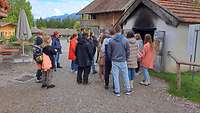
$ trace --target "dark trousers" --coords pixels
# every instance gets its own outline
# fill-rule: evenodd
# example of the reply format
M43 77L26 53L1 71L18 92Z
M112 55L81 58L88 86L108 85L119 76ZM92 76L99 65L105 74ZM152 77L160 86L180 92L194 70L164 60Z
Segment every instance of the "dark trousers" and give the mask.
M109 84L109 76L111 72L112 64L113 63L109 60L106 60L105 58L105 71L104 75L105 81L105 85L108 86Z
M41 80L42 78L42 70L40 69L38 69L36 73L36 76L37 80Z
M88 78L90 73L91 67L92 66L82 67L79 66L78 69L77 78L77 82L80 83L82 82L82 79L84 83L88 83ZM82 76L83 74L83 78Z
M71 70L76 71L78 70L78 66L76 60L72 60L71 65Z
M136 71L137 74L139 72L140 68L140 61L137 61L138 69L137 67L135 71Z

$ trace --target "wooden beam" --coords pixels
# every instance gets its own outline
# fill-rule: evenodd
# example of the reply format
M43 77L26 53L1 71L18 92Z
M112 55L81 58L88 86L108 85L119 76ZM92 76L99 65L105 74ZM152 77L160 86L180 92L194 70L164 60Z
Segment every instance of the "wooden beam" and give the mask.
M136 0L130 7L123 15L122 20L121 18L121 23L125 21L131 14L132 12L133 14L133 12L138 6L138 5L142 3L142 0Z
M180 64L177 63L177 72L176 81L176 85L177 89L181 89L181 77Z
M168 51L168 56L170 56L176 63L177 70L176 73L177 74L176 77L176 85L177 89L181 89L181 76L180 65L184 65L195 66L200 67L200 64L191 63L179 61L176 57L172 55L170 51Z

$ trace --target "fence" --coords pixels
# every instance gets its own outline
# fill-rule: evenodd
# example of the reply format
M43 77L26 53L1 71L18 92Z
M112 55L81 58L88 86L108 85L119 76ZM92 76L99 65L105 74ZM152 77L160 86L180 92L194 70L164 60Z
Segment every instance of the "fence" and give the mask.
M181 89L181 73L180 69L181 65L186 65L196 67L200 67L200 64L197 64L189 62L184 62L179 60L174 56L172 55L170 51L168 51L168 56L172 58L176 63L177 70L176 73L177 74L176 77L176 85L177 89Z

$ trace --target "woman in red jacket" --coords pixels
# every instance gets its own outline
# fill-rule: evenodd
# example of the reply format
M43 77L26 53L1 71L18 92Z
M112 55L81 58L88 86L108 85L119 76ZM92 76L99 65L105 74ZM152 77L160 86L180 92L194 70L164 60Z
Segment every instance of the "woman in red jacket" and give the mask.
M70 43L69 50L68 59L72 61L71 64L71 68L72 72L76 72L77 71L76 56L75 54L77 42L78 34L76 33L74 33L70 39Z

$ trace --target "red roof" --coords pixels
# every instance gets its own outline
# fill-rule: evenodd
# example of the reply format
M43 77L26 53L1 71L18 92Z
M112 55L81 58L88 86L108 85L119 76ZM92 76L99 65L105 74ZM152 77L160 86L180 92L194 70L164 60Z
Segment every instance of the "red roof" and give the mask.
M181 19L180 21L182 22L191 23L200 23L200 5L196 5L198 4L192 1L194 0L151 0L153 1L160 5L162 7L166 9L173 14Z
M79 13L81 14L85 14L98 13L114 12L120 11L124 11L126 9L126 5L132 0L94 0L94 1L89 4L89 5L82 9Z
M179 17L179 18L181 22L190 23L200 23L200 5L196 5L198 4L192 1L194 0L150 0L157 4L161 7L165 9L172 14L177 17ZM98 13L103 13L117 11L123 11L127 9L133 2L134 4L134 0L94 0L94 1L79 12L79 13L83 14Z

